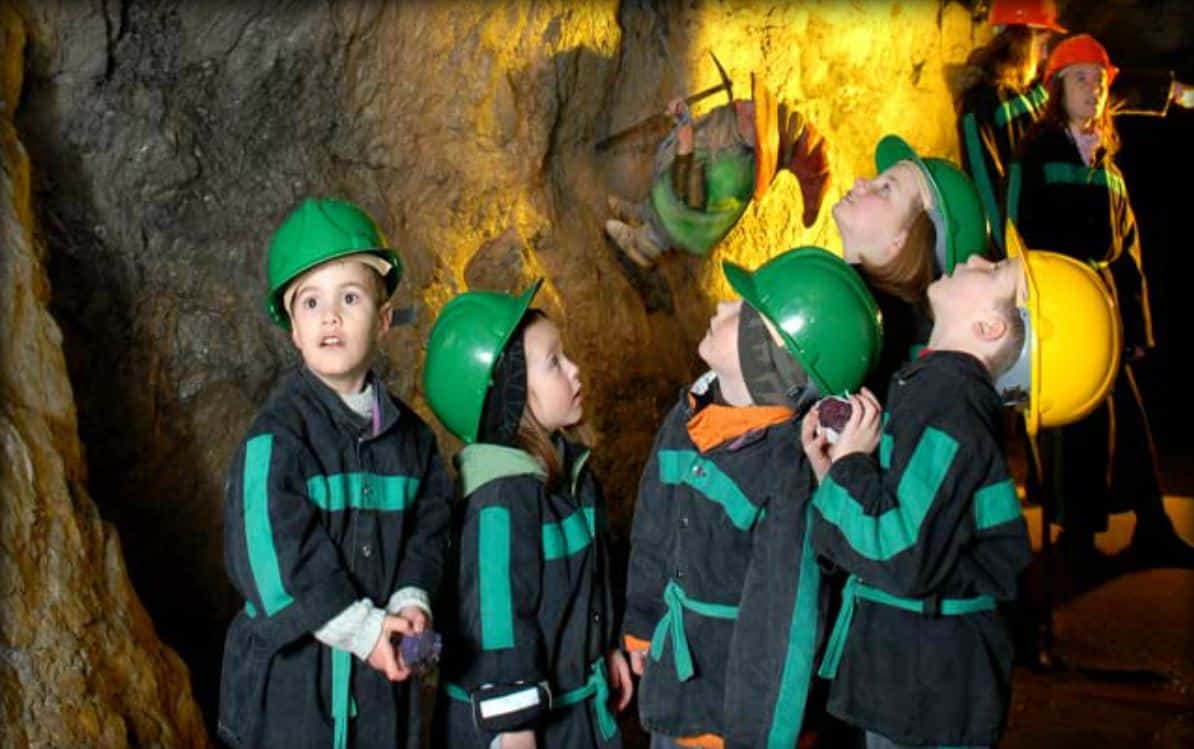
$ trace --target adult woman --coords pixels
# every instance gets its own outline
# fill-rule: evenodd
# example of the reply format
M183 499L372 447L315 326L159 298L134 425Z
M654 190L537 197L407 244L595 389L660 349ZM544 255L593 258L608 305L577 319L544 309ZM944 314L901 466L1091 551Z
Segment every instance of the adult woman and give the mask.
M1050 99L1040 122L1025 139L1009 174L1008 213L1029 246L1064 253L1097 267L1117 301L1122 320L1125 349L1122 369L1108 403L1082 422L1042 435L1048 481L1057 507L1057 520L1065 529L1065 546L1079 557L1094 558L1093 534L1106 529L1108 512L1135 509L1137 521L1133 544L1139 559L1194 565L1194 551L1179 539L1164 511L1151 435L1131 366L1154 346L1147 289L1136 222L1123 178L1113 158L1119 144L1106 94L1118 72L1101 44L1088 35L1078 35L1061 42L1049 57L1044 78Z

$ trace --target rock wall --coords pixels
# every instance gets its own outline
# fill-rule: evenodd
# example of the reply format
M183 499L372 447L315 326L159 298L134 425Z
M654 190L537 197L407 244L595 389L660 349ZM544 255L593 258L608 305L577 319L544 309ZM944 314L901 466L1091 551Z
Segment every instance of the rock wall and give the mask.
M162 645L150 619L131 587L115 528L102 520L84 484L87 470L78 434L75 399L67 373L61 330L47 310L51 289L44 269L45 244L35 235L29 161L11 118L21 91L25 24L8 4L0 4L0 273L0 363L0 622L0 747L206 747L207 740L197 704L192 699L187 668L174 652Z
M54 458L71 476L73 514L63 520L99 528L82 481L121 534L132 579L162 635L192 667L196 694L212 721L223 628L239 603L222 574L222 471L252 414L281 370L295 362L287 340L262 314L264 251L273 227L304 194L338 194L371 210L408 262L400 293L415 319L389 335L379 365L395 391L429 417L418 387L425 338L439 306L465 288L518 289L540 274L548 279L539 301L562 324L568 349L581 366L617 534L626 532L637 477L657 423L685 383L701 370L694 352L716 300L728 295L719 266L726 258L753 266L787 247L811 243L839 248L827 208L859 176L873 174L872 147L882 134L896 130L927 152L955 153L947 74L986 31L956 2L626 2L602 1L343 3L242 1L172 3L143 0L27 2L26 90L15 118L33 161L34 211L45 242L49 281L22 286L23 304L47 300L59 326L70 380L26 400L53 414ZM780 97L796 101L829 138L835 175L821 219L805 231L797 185L786 172L709 259L674 254L649 272L627 264L601 232L607 192L644 196L657 132L597 155L593 141L660 108L670 96L716 83L710 50L725 63L739 96L748 96L751 71L763 76ZM70 574L82 591L119 560L115 550L77 561ZM44 389L54 380L37 376L5 357L5 379ZM33 539L49 550L76 540L52 536L43 519ZM13 593L27 617L43 610L34 593ZM172 726L189 737L193 714L179 708ZM73 388L86 461L75 435Z

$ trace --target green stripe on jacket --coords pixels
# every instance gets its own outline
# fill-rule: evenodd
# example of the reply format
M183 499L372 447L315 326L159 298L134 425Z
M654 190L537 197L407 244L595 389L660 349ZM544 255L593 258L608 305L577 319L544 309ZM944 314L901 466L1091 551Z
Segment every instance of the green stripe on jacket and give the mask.
M308 494L311 500L324 511L332 512L353 509L384 511L401 511L410 506L417 495L420 483L416 478L399 475L383 475L363 472L311 476L307 482Z
M974 113L967 113L963 120L963 128L966 152L973 178L979 192L982 204L986 213L993 240L1001 250L1004 246L1002 220L992 178L988 171L984 152L980 138Z
M544 558L547 561L574 555L588 547L596 537L596 515L594 507L585 507L570 515L557 523L544 523L542 527L542 539Z
M272 532L269 510L269 473L272 454L273 435L263 434L250 439L245 446L243 481L243 501L244 525L250 565L259 596L266 615L271 616L292 603L293 599L284 588Z
M814 504L825 520L838 528L858 554L872 560L884 561L915 545L923 522L952 464L958 448L958 442L940 430L928 426L924 431L900 479L897 489L898 504L877 515L868 515L847 490L828 476L814 495Z
M510 572L511 539L509 510L502 507L485 507L480 513L478 568L482 646L483 650L494 650L514 647L513 605Z
M760 509L753 505L731 477L726 474L712 461L704 458L693 450L659 450L658 457L661 482L667 484L686 484L699 492L705 497L721 506L735 527L741 530L749 530L760 517Z
M1049 162L1044 165L1044 174L1046 183L1053 184L1069 184L1087 186L1101 186L1118 195L1125 195L1126 189L1123 181L1120 176L1103 168L1095 169L1064 162Z
M978 530L983 530L1009 522L1021 516L1020 505L1013 482L1009 479L982 488L975 493L974 500L975 523Z

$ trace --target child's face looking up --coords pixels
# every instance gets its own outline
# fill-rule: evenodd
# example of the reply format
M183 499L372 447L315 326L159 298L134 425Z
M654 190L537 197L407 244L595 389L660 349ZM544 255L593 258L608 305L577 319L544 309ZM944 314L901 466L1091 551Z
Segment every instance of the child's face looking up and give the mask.
M537 422L549 433L577 424L583 416L583 403L578 367L564 354L559 328L547 318L538 318L527 327L524 334L527 372L527 404Z
M379 304L377 273L360 262L347 260L328 262L301 276L294 282L297 286L289 311L292 323L292 339L308 368L329 386L341 393L360 393L380 338L390 327L389 306Z
M967 324L974 319L986 316L1004 300L1016 302L1024 298L1025 282L1020 259L1014 258L995 263L975 254L965 264L957 266L952 275L942 277L929 286L928 293L936 321L948 323L954 321Z
M739 300L718 303L716 314L711 318L708 330L698 346L698 354L718 376L725 376L740 372L741 365L738 354L738 332L740 312L743 301Z

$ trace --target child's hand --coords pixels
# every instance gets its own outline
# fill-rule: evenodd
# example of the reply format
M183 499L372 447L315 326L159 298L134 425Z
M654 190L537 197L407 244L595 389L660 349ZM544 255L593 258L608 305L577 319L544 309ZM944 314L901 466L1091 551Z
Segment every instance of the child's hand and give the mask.
M648 650L630 650L628 652L631 669L635 675L642 677L644 672Z
M393 645L391 641L391 635L395 633L405 635L413 633L410 623L402 616L388 615L383 619L383 630L368 659L368 664L376 670L382 673L391 681L399 682L407 679L411 673L410 669L402 661L400 653Z
M616 700L616 712L620 712L626 708L632 698L634 690L633 684L630 674L630 667L626 658L619 649L614 648L606 656L606 665L611 691Z
M829 448L829 456L832 461L856 452L871 454L877 446L880 438L882 408L869 389L863 388L859 394L851 395L850 400L853 410L836 443Z
M536 743L535 736L533 731L521 731L501 734L501 749L536 749Z
M420 607L411 605L404 607L398 611L397 616L403 618L410 624L412 633L419 633L427 629L430 623L426 612Z
M819 420L817 408L813 408L802 419L801 438L803 450L809 461L819 484L822 480L832 464L829 454L830 445L827 436L823 430L819 428Z

